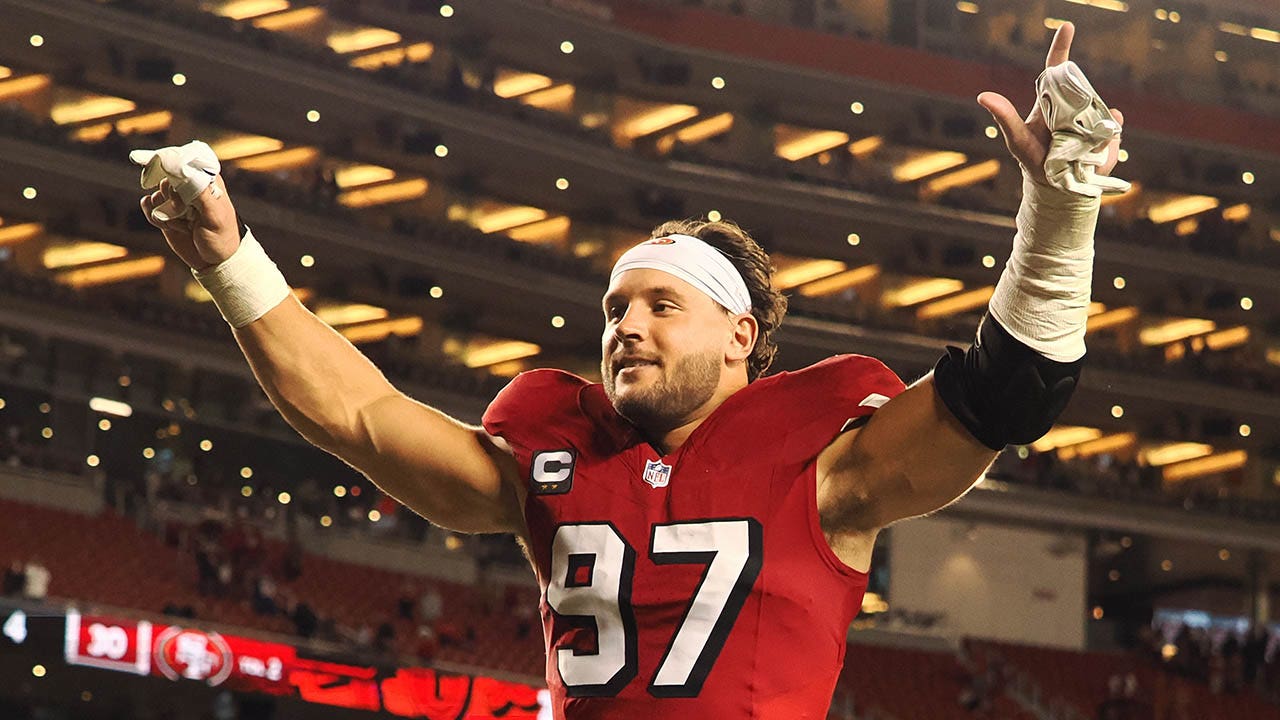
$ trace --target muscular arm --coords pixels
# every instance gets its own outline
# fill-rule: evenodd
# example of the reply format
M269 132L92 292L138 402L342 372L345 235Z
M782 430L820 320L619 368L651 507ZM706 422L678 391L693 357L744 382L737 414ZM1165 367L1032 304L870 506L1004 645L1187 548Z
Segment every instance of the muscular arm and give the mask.
M948 505L968 491L997 455L977 440L953 416L936 393L931 373L885 404L862 429L841 435L818 456L818 509L824 531L835 541L842 535L870 535L895 521L932 512Z
M306 439L357 469L384 491L434 523L463 532L523 532L523 522L515 487L516 463L502 441L405 396L388 382L382 373L349 342L290 296L260 319L234 331L236 337L263 389L284 418Z

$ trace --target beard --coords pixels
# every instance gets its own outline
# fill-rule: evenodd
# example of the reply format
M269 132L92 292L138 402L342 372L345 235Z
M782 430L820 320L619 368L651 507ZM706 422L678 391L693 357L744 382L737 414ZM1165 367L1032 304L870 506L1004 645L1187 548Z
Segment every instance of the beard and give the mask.
M603 386L609 400L620 415L641 430L651 433L663 432L680 426L699 408L706 404L713 396L719 384L721 373L721 353L713 350L702 353L691 353L680 358L672 365L659 365L662 376L647 385L629 387L624 397L619 397L616 386L616 376L610 373L606 363L602 361Z

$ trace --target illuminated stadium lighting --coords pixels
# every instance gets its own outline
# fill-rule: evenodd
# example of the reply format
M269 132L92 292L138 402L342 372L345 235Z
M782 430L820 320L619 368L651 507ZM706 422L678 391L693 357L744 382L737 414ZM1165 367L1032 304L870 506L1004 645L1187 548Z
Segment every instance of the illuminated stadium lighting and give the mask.
M864 113L865 109L865 105L860 101L855 101L850 104L850 111L852 114L859 115Z
M710 83L712 87L716 90L722 90L726 86L726 82L724 78L720 76L716 76L711 79Z
M925 183L924 190L925 194L929 196L939 195L951 189L968 186L994 178L999 174L1002 165L998 159L991 159L955 171L930 180Z
M43 36L39 34L34 34L29 37L29 44L33 47L39 48L43 46L45 41Z
M1246 221L1250 218L1252 211L1252 207L1247 203L1240 203L1222 210L1222 218L1231 222L1242 222Z
M1047 29L1056 30L1068 21L1058 18L1046 17L1043 24Z
M947 317L986 306L994 292L994 286L988 286L959 294L921 306L917 311L916 316L918 320L928 320L943 317Z
M395 178L395 171L389 168L370 164L357 163L342 166L334 169L334 182L341 189L346 189L388 181Z
M131 384L131 378L127 375L120 375L117 381L120 387L129 387Z
M41 236L44 232L44 226L40 223L24 223L15 225L0 226L0 246L15 244ZM30 189L33 191L32 197L34 197L34 189Z
M1127 282L1123 276L1116 276L1113 280L1113 287L1118 290L1123 290L1127 286Z
M1230 552L1225 548L1223 548L1218 551L1218 556L1220 560L1225 561L1229 560L1231 556Z
M996 125L989 125L984 128L984 133L987 138L991 139L995 139L999 137L999 131Z
M1127 149L1119 149L1117 156L1117 161L1122 163L1128 161L1130 155Z
M371 509L368 513L367 517L370 521L375 523L380 521L381 517L381 513L376 509Z
M647 102L639 111L632 114L619 124L615 132L623 138L633 140L659 131L698 116L700 110L692 105L676 104L656 105Z
M22 194L24 198L28 200L32 200L36 198L38 194L38 192L36 188L32 186L28 186L23 188Z
M1112 417L1117 419L1122 418L1125 412L1123 406L1116 404L1118 405L1113 405L1110 411Z
M335 52L339 54L348 54L361 52L399 43L402 39L400 34L388 29L373 27L356 27L331 33L325 43Z
M570 183L567 178L562 177L558 177L555 182L555 187L559 190L563 191L569 189Z
M1176 11L1170 11L1168 15L1169 21L1173 23L1179 23L1181 18L1180 12Z
M367 304L351 303L325 305L317 308L314 313L319 319L331 326L337 326L348 325L385 319L389 316L389 311L384 308Z
M332 524L332 518L328 515L324 515L320 517L319 522L322 527L330 527Z
M68 242L52 244L46 247L41 256L42 263L45 268L53 270L91 264L123 258L128 255L128 248L108 243L85 241Z
M1211 332L1216 329L1216 323L1210 320L1198 318L1174 318L1165 322L1142 328L1139 332L1139 340L1143 345L1152 346L1164 345Z
M100 431L109 431L112 426L110 420L105 418L99 420L98 425L97 425Z
M76 288L83 288L129 281L155 276L163 272L166 261L163 256L154 255L139 258L65 271L54 276L57 282Z
M488 342L482 341L473 341L461 354L461 360L467 367L475 369L535 356L541 352L541 347L535 343L513 340L497 340Z
M786 290L843 272L848 269L845 263L839 261L827 259L818 259L793 263L778 270L773 277L773 286L780 290Z
M39 412L43 414L49 414L51 411L51 405L47 402L41 402L38 407Z
M696 144L729 131L733 127L734 121L733 113L725 112L710 117L679 129L675 133L676 139L685 144Z
M147 447L142 450L142 454L145 459L153 459L155 456L155 451L152 447Z
M28 75L0 82L0 100L6 100L17 99L46 89L52 83L48 75Z
M568 216L560 215L513 228L505 231L509 238L523 242L534 243L559 243L565 241L572 223Z
M130 417L132 414L132 407L127 403L100 397L92 397L89 402L89 406L93 411L120 417Z
M1242 449L1228 452L1220 453L1168 466L1163 469L1163 477L1166 482L1177 482L1230 471L1244 467L1248 460L1248 453Z
M1057 425L1030 446L1038 453L1042 453L1068 446L1075 445L1102 437L1103 433L1100 429L1088 427Z
M434 149L434 154L439 158L443 158L447 156L449 152L448 147L442 144L438 144Z
M56 125L67 125L90 121L134 111L137 107L134 102L123 98L85 93L76 93L75 98L55 103L50 112L50 117Z
M1154 12L1154 17L1158 20L1164 21L1168 19L1169 14L1167 10L1163 8L1157 8Z
M439 10L440 15L445 18L450 18L454 16L454 9L452 5L446 4L442 4Z
M1147 210L1148 219L1157 224L1162 224L1183 219L1218 207L1220 202L1217 198L1203 195L1185 195L1172 198L1164 202L1151 205Z
M712 209L707 212L706 215L707 219L712 222L717 222L721 221L723 216L718 210Z
M432 286L429 290L429 296L434 299L439 299L443 297L444 292L442 287L438 286Z
M97 455L91 454L86 457L86 465L90 467L97 467L100 463L100 459Z
M572 110L576 89L573 85L565 83L517 97L517 101L529 106L556 112L568 113ZM583 127L598 127L606 121L602 118L594 124L588 124L587 118L592 116L583 115Z
M909 154L908 159L894 167L892 173L893 179L898 182L911 182L962 165L967 161L967 157L962 153L951 151L914 151Z
M1248 438L1251 434L1251 426L1247 424L1241 424L1238 428L1238 434L1242 437Z
M1104 609L1100 606L1095 606L1092 610L1091 616L1095 620L1100 620L1104 618Z
M212 441L208 439L202 439L199 444L199 447L202 451L207 452L211 451L213 447Z
M316 110L312 109L307 111L306 116L307 121L311 123L316 123L320 120L321 114Z
M882 301L886 307L907 307L919 304L958 292L964 289L963 281L946 278L924 278L920 279L909 280L898 287L885 292L882 296Z
M861 240L860 234L856 233L848 233L846 240L847 244L851 246L857 246L860 244Z
M561 43L560 44L559 48L562 53L567 55L573 53L575 48L573 42L566 40Z
M1225 63L1229 61L1229 55L1226 51L1220 50L1216 50L1214 53L1214 57L1216 61L1221 63Z
M1258 27L1254 27L1250 29L1249 36L1255 39L1273 43L1280 43L1280 31Z
M811 130L780 125L775 130L777 141L775 152L778 156L793 162L842 146L849 142L849 134L840 131L824 130Z
M213 14L235 20L244 20L282 11L289 9L290 5L287 0L233 0L225 2L212 9Z
M180 87L185 85L187 81L187 76L182 73L174 73L171 78L171 81L173 85Z
M1247 185L1252 185L1255 181L1255 174L1249 171L1242 172L1241 178L1242 182Z
M1100 9L1117 12L1128 12L1129 8L1128 3L1120 0L1066 0L1071 3L1090 6Z
M411 179L343 192L337 198L338 203L348 208L360 208L406 201L418 198L427 194L429 187L428 181L424 178Z
M248 479L252 478L253 474L252 468L246 466L241 468L240 474L243 479Z
M548 215L547 211L539 208L528 206L502 206L501 208L488 212L478 213L472 223L477 229L486 234L503 232L524 225L546 219Z
M1249 33L1249 28L1240 24L1225 22L1218 22L1218 29L1222 32L1247 37Z
M41 664L37 664L32 667L31 673L34 677L38 678L42 678L46 676L47 672L46 668Z
M338 485L333 488L333 493L335 497L342 498L347 495L347 491L346 486Z
M798 288L799 294L806 297L818 297L838 293L857 286L879 277L881 269L876 265L867 265L840 273L808 283Z
M1066 461L1076 458L1088 458L1104 454L1113 454L1133 447L1137 442L1137 437L1134 432L1105 435L1094 440L1090 440L1066 447L1059 448L1057 452L1059 459Z
M272 152L268 152L234 161L235 165L241 169L253 172L272 172L294 168L314 163L319 157L318 149L311 147L294 147Z
M280 492L277 496L277 500L280 504L285 505L289 504L291 501L291 497L290 493L286 492Z
M284 148L284 144L281 140L264 136L248 134L229 134L209 143L214 152L223 163L264 153L278 151Z
M961 0L955 4L957 11L968 14L977 14L979 11L979 7L976 3L965 0Z
M537 73L517 71L501 68L496 71L493 83L493 93L501 98L508 99L551 87L555 82L552 78Z
M1223 350L1246 344L1252 335L1248 326L1237 326L1208 334L1204 336L1205 345L1211 350Z
M862 158L871 154L883 147L884 143L884 139L880 136L876 135L872 135L853 142L847 147L850 154L858 158Z
M422 318L414 316L376 321L362 324L345 326L338 330L351 344L358 344L380 341L394 334L400 337L410 337L420 333L423 326Z
M1161 656L1163 660L1168 661L1172 660L1178 653L1177 646L1171 643L1167 643L1161 646Z
M551 318L551 324L553 328L559 329L565 327L565 321L564 316L556 315Z
M1127 323L1137 319L1140 313L1137 307L1128 306L1105 311L1088 317L1087 322L1087 333L1092 333Z
M421 42L402 47L395 47L376 51L355 57L350 60L349 65L358 69L375 70L385 67L402 65L407 62L420 63L430 60L434 53L434 44L427 42Z
M995 267L996 261L993 255L986 255L981 259L981 264L986 268L990 269Z
M0 410L4 409L5 408L7 403L4 399L5 398L0 398Z
M253 495L253 490L252 486L246 484L242 486L240 492L243 497L248 498Z
M1114 569L1108 572L1108 579L1112 582L1116 582L1120 580L1121 575L1119 571Z
M1212 446L1200 443L1182 442L1170 442L1147 447L1140 451L1138 457L1143 464L1155 467L1159 467L1210 456L1213 452Z
M1166 559L1162 561L1160 566L1162 571L1168 572L1172 569L1173 565L1171 560Z
M309 268L315 266L315 261L314 257L308 254L303 254L299 261L301 266L305 268Z
M52 439L54 432L52 428L47 426L41 429L41 436L45 439Z

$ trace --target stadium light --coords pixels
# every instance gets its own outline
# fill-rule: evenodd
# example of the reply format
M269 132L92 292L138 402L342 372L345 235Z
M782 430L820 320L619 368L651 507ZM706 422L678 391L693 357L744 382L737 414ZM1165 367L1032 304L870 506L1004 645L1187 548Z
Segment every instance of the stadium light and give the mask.
M132 414L132 407L127 403L120 401L108 399L100 397L92 397L89 403L89 407L96 412L108 414L120 417L130 417Z

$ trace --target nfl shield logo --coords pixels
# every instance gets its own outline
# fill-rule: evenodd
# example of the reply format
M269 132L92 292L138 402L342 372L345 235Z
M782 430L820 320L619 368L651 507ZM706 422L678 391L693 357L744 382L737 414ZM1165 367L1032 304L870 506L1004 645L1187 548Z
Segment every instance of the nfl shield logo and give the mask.
M672 468L671 466L664 463L660 460L654 461L647 461L643 475L644 481L655 488L660 488L665 487L669 484Z

